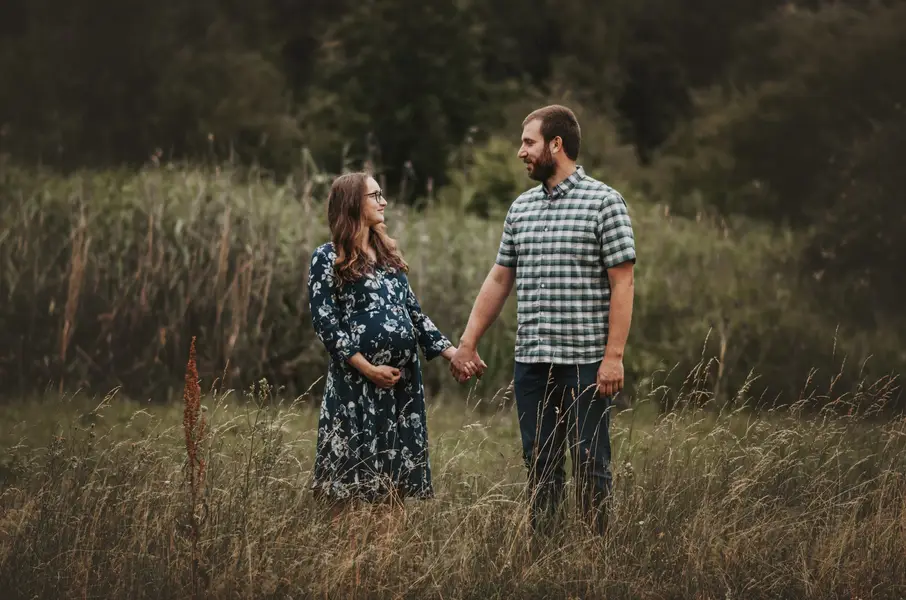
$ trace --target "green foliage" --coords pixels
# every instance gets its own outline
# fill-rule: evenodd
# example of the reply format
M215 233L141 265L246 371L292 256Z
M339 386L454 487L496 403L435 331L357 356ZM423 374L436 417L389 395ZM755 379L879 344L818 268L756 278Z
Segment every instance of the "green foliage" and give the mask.
M252 27L253 20L230 20L218 13L215 0L188 5L167 0L151 4L132 1L93 0L76 4L40 0L26 4L21 30L0 38L0 78L18 83L0 89L0 124L3 149L21 160L38 161L63 167L136 165L144 162L159 149L166 155L204 157L212 149L207 137L212 133L225 154L230 143L247 158L253 158L264 134L276 149L293 137L282 76L264 57L264 48L248 46L252 38L243 29Z
M413 0L266 2L250 4L211 0L190 3L93 0L76 4L54 0L12 1L0 8L0 76L18 84L0 89L0 124L5 130L2 149L21 159L70 168L142 163L159 147L167 158L209 159L213 149L222 159L230 152L284 172L300 138L334 169L344 160L374 159L387 171L391 184L399 181L409 160L421 191L430 177L442 184L449 152L461 142L468 128L494 125L508 95L499 93L504 85L516 90L565 86L596 110L620 109L619 127L646 158L688 111L690 88L715 82L733 57L736 33L763 18L778 0L747 0L741 3L699 2L693 11L677 0L647 0L643 2L575 0L536 3L529 9L512 0L419 2Z
M243 386L264 376L295 391L322 386L327 356L311 328L305 283L312 250L328 239L324 198L330 178L320 173L278 184L253 172L243 174L228 169L210 171L165 166L136 174L83 172L66 178L7 169L0 192L0 295L5 299L0 312L0 384L5 388L42 389L48 380L64 388L121 386L131 394L164 396L181 381L190 336L198 336L198 368L208 382L224 374L232 385ZM670 216L664 207L649 204L631 188L623 188L636 227L639 253L633 323L625 364L630 389L641 394L666 382L680 389L676 376L716 357L720 364L700 380L723 401L733 399L756 370L755 388L766 392L765 400L798 398L810 368L827 380L840 372L841 385L893 372L903 359L896 337L854 335L822 317L795 283L797 239L751 223L726 224ZM502 228L499 216L487 221L441 203L418 211L393 203L389 212L391 232L399 241L412 268L411 281L425 311L455 343L468 318L475 297L495 257ZM475 391L490 396L510 385L515 329L514 297L478 348L491 368ZM425 367L429 394L454 385L442 359ZM872 352L878 358L864 372L860 367Z
M394 184L404 175L416 176L423 187L429 178L443 183L447 159L452 149L462 141L468 129L480 119L485 94L476 26L469 11L450 1L425 3L415 0L399 0L395 2L363 2L357 4L324 34L319 65L303 117L308 123L308 143L318 156L331 159L330 167L338 169L342 147L336 143L337 139L345 140L354 159L359 163L368 160ZM331 136L322 140L320 131L331 131Z
M230 151L247 161L254 159L265 164L286 168L295 161L293 149L302 138L286 88L283 73L260 52L245 48L239 34L230 28L230 24L221 19L211 24L200 38L176 52L154 91L157 104L161 110L164 131L184 131L184 142L191 147L215 149L223 157Z
M906 216L901 203L906 185L906 175L898 149L906 147L906 113L898 119L878 128L865 139L855 143L838 178L839 186L828 192L829 208L815 223L806 258L809 266L822 283L819 287L826 297L834 298L837 311L851 313L853 321L865 327L896 327L902 314L902 300L906 290L906 283L901 275L906 259ZM863 307L855 312L850 308Z
M537 183L529 180L521 163L514 159L513 143L496 135L477 148L471 148L468 157L464 157L462 169L451 172L451 181L449 186L439 191L438 198L440 202L465 213L473 213L485 217L505 213L510 204L517 196Z
M665 151L665 166L677 176L673 193L701 192L725 214L747 214L777 222L790 222L800 225L813 221L829 205L828 199L843 182L838 175L858 140L870 138L876 129L901 117L906 89L902 78L888 75L906 60L906 46L901 43L906 26L906 5L881 6L865 11L835 4L816 12L785 11L753 30L746 39L745 47L753 51L741 55L737 71L739 89L714 89L700 95L699 116L681 129ZM760 47L772 47L772 52L754 53Z
M745 214L768 222L792 224L812 238L802 276L823 280L819 288L825 310L852 324L871 326L880 319L899 321L901 247L900 168L894 164L901 145L906 88L903 78L889 75L906 61L906 46L902 42L906 26L906 6L901 3L861 10L838 3L814 12L787 10L749 31L740 43L748 50L735 65L735 77L746 85L737 89L712 89L699 95L699 116L678 131L659 159L658 169L671 175L660 177L656 194L684 215L713 210L722 215ZM854 303L863 304L865 311L851 311Z
M568 105L576 114L581 126L582 143L578 162L590 173L618 189L641 178L641 169L634 148L622 143L612 116L588 108L568 92L556 88L547 94L535 91L520 99L512 100L502 112L501 121L495 133L480 141L469 138L453 157L450 164L450 184L437 193L439 202L465 212L487 217L501 218L517 195L539 184L527 176L524 166L517 156L524 118L537 107L555 103Z

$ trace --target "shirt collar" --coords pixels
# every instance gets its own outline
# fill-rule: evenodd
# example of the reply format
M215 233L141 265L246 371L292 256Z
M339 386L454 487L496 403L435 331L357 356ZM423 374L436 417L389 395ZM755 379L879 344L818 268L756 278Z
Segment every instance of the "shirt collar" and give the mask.
M586 176L583 166L577 165L575 172L554 187L549 196L550 199L557 199L564 196L576 186ZM547 192L547 188L542 183L542 190Z

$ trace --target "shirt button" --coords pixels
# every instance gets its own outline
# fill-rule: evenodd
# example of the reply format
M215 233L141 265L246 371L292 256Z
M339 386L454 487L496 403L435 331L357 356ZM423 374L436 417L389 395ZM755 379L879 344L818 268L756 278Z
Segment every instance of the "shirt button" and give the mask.
M544 286L546 285L542 283L540 286L542 288L546 287Z
M548 231L548 227L545 227L544 230L545 232Z

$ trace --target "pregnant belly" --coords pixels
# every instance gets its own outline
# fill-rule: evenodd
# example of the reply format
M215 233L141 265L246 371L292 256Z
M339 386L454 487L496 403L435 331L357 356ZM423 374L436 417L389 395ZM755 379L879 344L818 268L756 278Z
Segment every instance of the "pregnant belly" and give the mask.
M359 337L359 346L362 353L371 363L379 366L387 365L399 368L410 362L413 355L417 350L417 344L412 323L407 312L400 310L388 310L375 313L367 313L353 317L350 321L351 328Z

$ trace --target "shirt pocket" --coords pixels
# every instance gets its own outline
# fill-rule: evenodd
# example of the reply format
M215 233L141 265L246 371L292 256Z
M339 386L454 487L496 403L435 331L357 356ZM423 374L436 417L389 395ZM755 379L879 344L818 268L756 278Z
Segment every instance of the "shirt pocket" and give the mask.
M575 227L570 237L570 242L567 246L567 253L572 264L583 266L592 266L600 262L600 250L594 222L587 222Z

